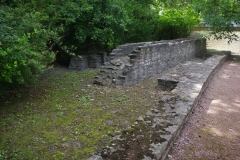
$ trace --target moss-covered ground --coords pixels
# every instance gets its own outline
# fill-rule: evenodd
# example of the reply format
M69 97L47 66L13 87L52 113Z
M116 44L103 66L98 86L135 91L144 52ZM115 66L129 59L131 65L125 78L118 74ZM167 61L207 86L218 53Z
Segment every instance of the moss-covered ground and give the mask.
M139 116L143 115L155 104L159 96L155 88L158 80L148 79L130 87L126 87L121 89L105 87L93 85L93 81L99 70L89 70L80 72L76 71L70 71L61 68L59 69L52 69L48 71L40 77L36 85L30 86L21 91L7 95L1 95L0 108L0 160L9 159L25 160L28 159L75 159L79 160L87 158L98 151L101 147L108 144L114 134L118 133L125 129L135 121Z

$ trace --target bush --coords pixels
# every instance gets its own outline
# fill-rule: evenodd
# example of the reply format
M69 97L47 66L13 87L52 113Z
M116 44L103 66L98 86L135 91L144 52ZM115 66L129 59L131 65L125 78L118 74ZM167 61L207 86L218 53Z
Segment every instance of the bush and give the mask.
M156 5L154 0L136 0L134 1L125 1L124 8L127 14L128 18L127 25L127 29L122 40L123 43L136 42L142 42L151 41L153 40L153 36L154 26L155 26L154 21L153 22L154 17L158 17L157 10L152 8Z
M82 1L75 1L69 0L67 1L49 1L41 5L45 6L41 9L41 13L45 15L43 22L48 27L56 32L58 36L57 39L52 40L55 42L68 54L74 53L78 54L79 51L100 50L111 50L119 44L126 25L124 19L123 13L119 6L115 4L109 0L102 0L94 1L90 0ZM36 3L40 3L40 1Z
M23 9L19 8L1 7L0 12L0 23L2 24L0 28L1 41L0 44L0 71L1 69L0 78L1 87L0 85L0 91L4 91L8 89L16 88L17 86L31 84L36 80L36 76L43 71L45 66L51 62L52 62L54 58L54 54L49 51L46 46L46 42L49 37L49 32L42 28L41 24L37 23L36 17L33 13L32 15L26 13Z
M207 1L201 0L197 1L196 0L194 7L199 13L200 11L205 23L206 24L210 27L208 31L209 35L205 36L205 38L210 38L210 35L213 35L215 39L228 39L229 43L238 39L239 37L233 32L235 29L234 24L240 25L240 1L238 0L217 0L219 1L213 0L209 0Z
M160 18L156 19L155 18L156 27L155 34L155 38L156 40L160 40L164 39L166 40L180 38L188 37L191 32L201 21L199 14L198 14L191 9L175 10L177 9L167 9L169 10L164 10Z

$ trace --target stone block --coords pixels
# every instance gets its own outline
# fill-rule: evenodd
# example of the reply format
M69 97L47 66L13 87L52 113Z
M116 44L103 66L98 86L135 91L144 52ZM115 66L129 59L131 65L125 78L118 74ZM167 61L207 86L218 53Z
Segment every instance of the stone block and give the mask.
M91 68L100 68L107 60L106 61L107 55L107 53L103 52L101 53L88 54L88 67Z
M72 56L70 62L70 64L68 68L72 70L83 70L88 68L88 59L87 55L84 55L80 56Z

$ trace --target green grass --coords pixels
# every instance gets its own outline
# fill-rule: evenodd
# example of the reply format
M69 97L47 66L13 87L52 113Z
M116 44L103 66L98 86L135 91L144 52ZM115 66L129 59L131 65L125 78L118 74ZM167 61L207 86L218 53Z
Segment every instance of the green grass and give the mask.
M3 99L0 104L0 160L9 159L15 159L19 160L24 159L75 159L79 160L87 158L98 151L102 146L107 145L114 135L125 129L135 121L140 115L144 115L156 102L157 98L155 88L157 84L156 80L149 79L130 87L121 89L98 86L92 83L99 70L91 70L80 72L69 72L56 69L49 74L46 74L41 77L36 85L26 88L25 91L17 93L10 98Z

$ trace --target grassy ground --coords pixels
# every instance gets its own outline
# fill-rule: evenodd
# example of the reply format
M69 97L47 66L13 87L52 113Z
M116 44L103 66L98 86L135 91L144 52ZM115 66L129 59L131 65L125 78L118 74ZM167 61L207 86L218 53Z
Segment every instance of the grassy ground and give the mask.
M35 85L27 88L23 91L14 94L11 98L3 97L0 103L0 160L7 159L63 159L85 159L98 151L102 146L107 144L111 140L114 135L125 129L135 121L139 116L143 115L155 104L160 95L156 91L157 79L149 79L130 87L120 89L97 86L92 83L94 78L99 70L91 70L80 72L69 72L67 69L59 69L52 69L39 78L39 82Z

